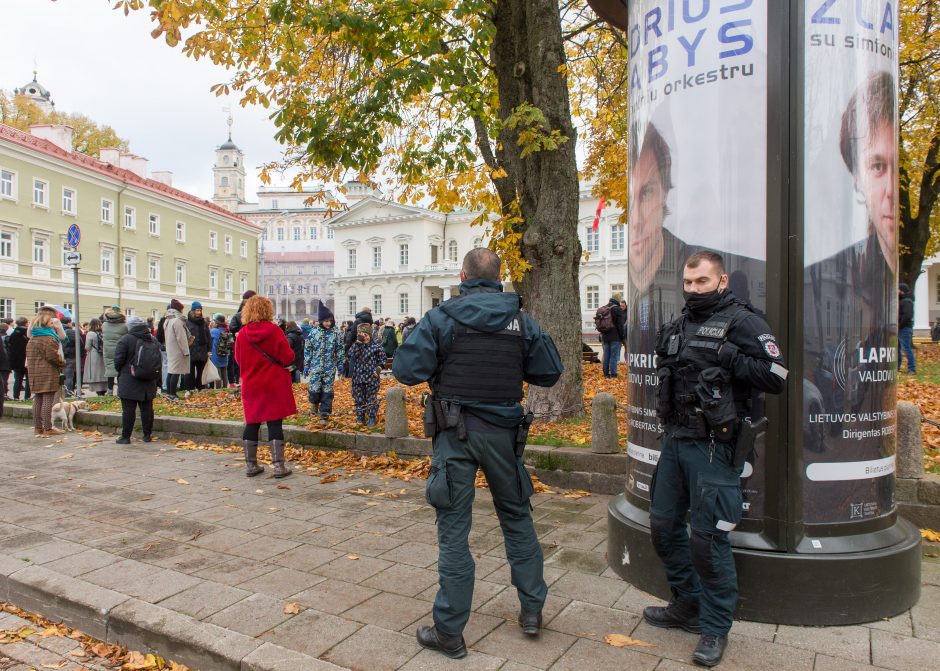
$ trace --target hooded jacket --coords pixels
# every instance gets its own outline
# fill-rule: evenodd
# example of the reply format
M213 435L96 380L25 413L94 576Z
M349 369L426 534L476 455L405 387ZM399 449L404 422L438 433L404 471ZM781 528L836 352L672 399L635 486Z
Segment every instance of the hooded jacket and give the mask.
M624 327L624 316L623 311L618 300L611 298L606 305L610 307L610 314L614 327L611 331L601 333L601 341L605 343L617 342L623 339Z
M304 365L304 351L305 339L302 330L298 327L286 331L285 335L294 353L294 363L296 370L301 371Z
M501 283L492 280L474 279L460 284L460 297L451 299L426 313L403 344L397 349L393 364L393 374L402 384L413 385L432 380L452 340L455 327L459 322L479 331L494 332L504 329L520 311L520 297L513 293L503 293ZM539 386L549 387L555 384L564 370L554 343L531 316L522 312L524 340L524 381ZM509 428L517 426L525 415L520 403L495 403L480 401L466 401L463 405L470 412L493 424Z
M27 327L23 326L17 326L10 334L7 339L7 345L9 356L9 364L12 370L19 370L26 368L26 347L29 339L27 335Z
M352 326L349 327L344 334L344 344L347 352L356 340L356 336L358 331L358 327L362 324L367 324L372 325L374 321L371 313L365 311L361 311L355 315L355 319Z
M126 324L126 316L119 310L109 310L104 316L101 333L106 376L110 378L117 377L118 373L114 363L114 359L117 343L122 337L128 333L128 328Z
M290 374L285 367L294 362L294 353L281 329L273 322L253 322L243 325L235 341L234 355L240 369L241 383L241 395L246 423L251 424L283 419L297 412ZM274 360L269 360L265 353Z
M203 362L207 361L211 350L212 340L206 319L202 316L197 316L191 309L187 315L186 326L193 339L190 349L190 360L193 362Z
M120 398L138 401L145 401L154 399L156 395L159 376L154 380L145 380L134 377L131 373L131 363L136 354L140 341L150 341L157 342L150 330L146 322L137 322L130 327L129 332L118 341L115 354L115 365L119 373L117 394Z
M908 288L907 292L902 288L900 293L898 307L899 312L898 323L898 329L913 328L914 318L914 300L913 295Z
M180 313L176 310L171 308L166 311L164 324L165 344L167 356L167 374L189 374L191 369L188 339L190 334Z

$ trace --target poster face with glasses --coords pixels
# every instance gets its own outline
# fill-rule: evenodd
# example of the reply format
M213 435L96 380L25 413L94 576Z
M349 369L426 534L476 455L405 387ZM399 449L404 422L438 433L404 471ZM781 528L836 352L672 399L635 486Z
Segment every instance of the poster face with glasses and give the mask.
M803 518L806 523L835 523L884 517L894 510L894 480L898 315L897 268L897 118L898 26L897 3L874 0L838 2L806 2L805 28L804 185Z
M765 308L767 77L767 0L714 2L669 0L640 0L628 3L630 59L630 209L628 221L628 316L627 355L629 378L627 495L642 506L649 502L651 478L659 457L662 426L654 408L657 387L655 337L660 326L682 314L682 269L688 255L707 248L723 255L730 289L760 312ZM756 464L747 464L742 482L746 506L745 515L761 516L763 489L762 454ZM760 412L761 398L755 398L755 412Z

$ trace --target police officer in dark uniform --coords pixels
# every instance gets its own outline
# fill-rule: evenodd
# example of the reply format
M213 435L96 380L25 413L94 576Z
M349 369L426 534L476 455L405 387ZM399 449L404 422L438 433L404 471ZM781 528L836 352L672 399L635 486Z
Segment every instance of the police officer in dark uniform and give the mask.
M653 626L684 629L701 635L692 660L705 667L719 664L725 649L738 594L736 573L728 534L741 520L743 504L740 481L744 463L766 420L751 416L754 391L781 393L787 376L779 347L765 320L733 295L721 255L704 250L689 257L683 269L684 308L680 318L663 325L657 338L657 412L665 427L660 456L651 489L650 524L652 544L664 564L673 597L666 607L645 607L644 619ZM691 541L685 523L691 503Z
M468 654L462 633L469 617L474 584L474 563L468 543L476 473L479 467L485 473L505 542L512 579L521 604L520 623L525 634L538 635L542 622L542 608L548 592L543 576L543 556L532 521L529 502L534 487L521 459L531 417L522 408L523 382L545 387L554 385L564 370L553 341L521 307L518 294L501 292L499 256L487 248L477 248L465 255L460 275L460 294L428 312L397 351L393 364L394 377L409 386L428 381L433 392L425 406L425 433L433 438L433 455L426 490L427 501L436 509L439 547L439 589L433 606L433 626L421 625L416 632L419 644L457 659Z

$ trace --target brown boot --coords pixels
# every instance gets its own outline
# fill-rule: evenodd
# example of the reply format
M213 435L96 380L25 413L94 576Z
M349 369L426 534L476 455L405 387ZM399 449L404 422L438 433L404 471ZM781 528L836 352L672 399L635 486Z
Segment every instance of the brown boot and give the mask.
M274 471L273 476L276 478L282 478L290 475L293 471L285 466L285 444L283 440L271 440L271 449L272 461L274 465Z
M264 472L264 468L257 463L257 455L258 441L243 440L243 446L246 463L246 477L253 477Z

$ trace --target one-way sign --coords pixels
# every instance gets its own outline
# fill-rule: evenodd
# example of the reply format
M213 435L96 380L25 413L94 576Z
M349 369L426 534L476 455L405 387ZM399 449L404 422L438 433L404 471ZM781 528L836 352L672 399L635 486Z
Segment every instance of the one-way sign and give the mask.
M70 250L64 252L63 260L65 265L72 267L78 266L81 261L81 253L76 250Z

